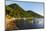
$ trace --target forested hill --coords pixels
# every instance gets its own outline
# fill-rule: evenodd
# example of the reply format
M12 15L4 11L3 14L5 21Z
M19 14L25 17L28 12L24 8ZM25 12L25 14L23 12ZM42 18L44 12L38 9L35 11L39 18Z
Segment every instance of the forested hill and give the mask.
M5 9L6 7L5 12L6 10L6 15L9 15L16 18L21 18L25 17L30 18L39 18L44 17L30 10L27 11L20 7L18 4L14 3L15 4L6 5Z

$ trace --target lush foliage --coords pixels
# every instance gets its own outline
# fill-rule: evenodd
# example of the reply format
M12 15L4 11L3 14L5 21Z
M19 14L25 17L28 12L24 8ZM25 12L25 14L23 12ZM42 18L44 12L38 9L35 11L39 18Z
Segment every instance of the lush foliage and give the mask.
M26 11L20 7L20 6L15 3L14 4L8 5L6 5L6 15L9 15L13 17L21 18L25 17L30 18L39 18L44 17L30 10Z

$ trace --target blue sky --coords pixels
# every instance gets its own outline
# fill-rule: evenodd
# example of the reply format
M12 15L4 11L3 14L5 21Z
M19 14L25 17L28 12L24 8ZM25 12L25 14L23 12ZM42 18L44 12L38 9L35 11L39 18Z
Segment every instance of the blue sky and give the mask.
M44 7L42 2L22 2L10 1L6 1L6 5L7 5L11 4L16 3L25 10L28 11L26 10L31 10L41 15L43 15L43 9L44 11L43 7Z
M43 2L45 0L7 0L10 1L30 1L39 2Z

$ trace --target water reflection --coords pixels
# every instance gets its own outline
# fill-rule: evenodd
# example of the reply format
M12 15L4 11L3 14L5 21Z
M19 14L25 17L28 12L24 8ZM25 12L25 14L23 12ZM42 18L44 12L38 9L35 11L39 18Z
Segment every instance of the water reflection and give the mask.
M34 19L29 19L23 20L25 19L16 20L16 24L19 29L32 29L36 28L34 29L39 28L44 28L44 23L43 18L32 18Z

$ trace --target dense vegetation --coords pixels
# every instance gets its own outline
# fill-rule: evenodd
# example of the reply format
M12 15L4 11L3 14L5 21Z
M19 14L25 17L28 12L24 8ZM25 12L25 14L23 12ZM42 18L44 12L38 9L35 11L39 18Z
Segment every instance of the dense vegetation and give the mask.
M21 18L25 17L30 18L39 18L44 17L30 10L27 11L25 10L15 3L14 4L6 5L6 15L9 15L16 18Z
M6 12L5 13L6 13L6 24L7 26L6 26L7 28L6 28L6 31L10 30L10 29L25 29L23 27L25 26L26 27L27 23L28 25L31 25L32 22L29 21L32 21L32 19L28 19L24 21L23 19L20 20L16 20L14 21L11 19L15 17L15 18L24 18L25 17L25 18L42 18L43 16L40 15L34 12L32 10L29 10L27 11L20 7L18 4L15 3L14 4L6 5L5 10ZM9 19L9 16L10 16L10 19ZM31 26L28 26L31 27ZM24 22L26 22L24 23ZM24 25L24 24L26 24ZM7 16L8 15L8 16ZM10 20L11 20L11 21ZM7 21L8 21L8 22ZM10 22L9 21L10 21ZM9 23L8 23L9 22Z

